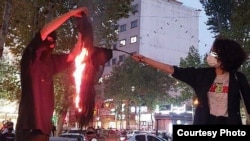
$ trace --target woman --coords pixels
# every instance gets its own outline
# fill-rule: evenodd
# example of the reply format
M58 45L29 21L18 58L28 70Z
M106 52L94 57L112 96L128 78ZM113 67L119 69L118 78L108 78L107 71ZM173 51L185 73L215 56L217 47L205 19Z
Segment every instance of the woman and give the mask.
M84 7L80 7L72 10L59 16L48 23L39 30L24 50L20 64L21 68L21 100L19 106L18 117L16 127L16 132L15 141L49 141L49 137L52 130L52 117L54 109L54 91L53 76L57 73L61 72L69 67L73 64L74 59L79 51L81 47L79 43L77 43L70 53L60 54L55 54L51 52L55 49L56 41L56 30L69 19L72 17L80 17L82 12L88 13L88 9ZM79 34L79 38L81 37Z
M209 67L205 68L195 68L191 67L187 68L182 68L159 62L149 58L142 55L136 54L132 55L132 58L137 61L145 63L151 66L166 72L170 74L175 78L179 80L184 82L189 85L193 88L197 96L199 103L196 108L194 120L194 124L221 124L240 125L242 124L240 110L240 98L241 100L240 90L247 108L248 113L250 113L250 88L247 80L244 74L237 71L243 63L247 58L247 56L240 44L232 40L228 39L217 38L214 42L210 52L206 58L208 63Z

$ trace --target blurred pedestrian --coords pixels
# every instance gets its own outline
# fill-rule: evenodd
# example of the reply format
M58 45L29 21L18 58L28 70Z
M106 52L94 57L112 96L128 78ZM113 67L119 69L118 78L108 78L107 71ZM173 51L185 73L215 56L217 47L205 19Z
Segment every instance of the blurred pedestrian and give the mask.
M149 58L142 55L135 54L131 57L137 61L142 62L170 74L175 78L180 80L191 86L193 88L198 99L198 104L195 111L194 124L220 124L241 125L240 100L241 99L240 92L242 94L248 113L250 113L250 88L246 76L241 72L237 71L246 60L248 56L239 43L233 40L229 39L221 38L217 38L214 42L209 54L206 59L209 67L203 68L193 68L195 67L182 68L153 60Z
M56 128L56 127L53 123L52 132L52 136L55 136Z
M70 11L56 18L44 26L42 28L35 36L24 50L21 61L21 86L22 90L21 94L21 98L16 128L16 141L48 141L50 135L52 131L52 117L54 109L54 100L53 79L53 75L67 68L72 64L75 57L79 52L81 47L77 43L73 50L68 54L53 54L52 52L55 47L57 38L56 35L55 30L59 27L71 17L80 17L82 12L88 12L86 8L77 8Z
M14 141L15 139L15 134L13 132L14 123L10 121L8 121L7 124L7 132L3 133L1 136L1 141Z

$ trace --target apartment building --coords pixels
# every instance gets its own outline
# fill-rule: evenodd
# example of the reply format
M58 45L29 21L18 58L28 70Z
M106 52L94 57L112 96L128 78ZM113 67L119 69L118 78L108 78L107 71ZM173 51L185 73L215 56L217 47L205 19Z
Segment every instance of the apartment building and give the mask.
M134 15L132 14L127 18L120 19L118 23L119 25L119 39L117 43L112 47L132 53L136 52L155 59L162 62L166 62L173 65L179 65L180 59L186 57L190 47L193 46L198 50L199 40L199 10L185 6L180 2L176 0L134 0L132 3L133 8L138 11ZM122 52L114 51L113 54L113 58L107 63L103 74L104 76L108 74L112 71L112 66L121 63L128 55Z

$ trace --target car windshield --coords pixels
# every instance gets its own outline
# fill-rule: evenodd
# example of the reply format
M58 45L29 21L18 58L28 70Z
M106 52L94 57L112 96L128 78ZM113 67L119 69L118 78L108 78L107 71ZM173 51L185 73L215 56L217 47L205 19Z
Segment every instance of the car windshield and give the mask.
M69 130L68 133L84 133L80 130Z
M76 138L77 140L78 141L82 141L82 139L83 141L82 136L78 135L60 135L60 137L65 137L72 138Z

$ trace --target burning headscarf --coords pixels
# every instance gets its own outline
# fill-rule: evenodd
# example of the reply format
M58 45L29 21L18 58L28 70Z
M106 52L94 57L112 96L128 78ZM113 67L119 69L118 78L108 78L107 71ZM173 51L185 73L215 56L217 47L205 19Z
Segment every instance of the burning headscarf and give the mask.
M96 94L94 86L101 75L103 71L104 65L104 64L112 58L112 50L107 49L103 48L94 47L93 44L93 29L91 24L86 14L82 13L83 14L81 18L77 18L78 28L79 31L82 37L77 39L80 40L82 46L82 50L76 58L75 63L76 67L74 75L75 76L76 88L77 95L76 98L76 110L79 122L81 127L88 125L88 124L93 118L94 111L95 107L95 96ZM81 73L80 75L78 74Z

